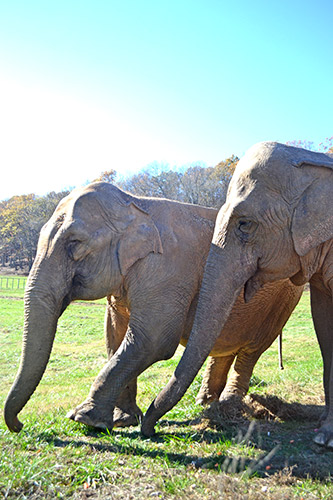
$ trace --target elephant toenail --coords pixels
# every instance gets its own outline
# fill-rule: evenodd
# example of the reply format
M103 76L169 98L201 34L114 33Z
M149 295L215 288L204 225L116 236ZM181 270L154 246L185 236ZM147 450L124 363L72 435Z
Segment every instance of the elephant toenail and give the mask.
M313 439L315 443L321 446L324 446L325 444L325 437L324 433L319 433L313 438L315 439Z
M75 412L74 410L70 410L66 415L66 419L67 418L74 420L75 420Z

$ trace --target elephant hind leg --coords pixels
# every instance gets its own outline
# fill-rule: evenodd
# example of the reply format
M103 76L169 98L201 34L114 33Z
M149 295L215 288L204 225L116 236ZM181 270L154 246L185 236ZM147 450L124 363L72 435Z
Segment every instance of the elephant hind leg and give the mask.
M256 363L263 351L259 350L252 352L246 352L245 350L241 350L237 355L235 363L227 383L223 391L220 396L220 401L226 400L235 395L242 397L248 392L250 380L254 367Z
M196 398L196 404L206 404L218 400L220 395L226 384L229 370L234 360L235 355L228 355L230 356L209 357L203 378L200 390Z
M105 317L104 328L106 347L109 360L119 347L125 336L129 322L130 314L126 306L110 295L107 299L107 307ZM117 400L113 413L113 421L114 427L125 427L133 425L138 425L142 418L143 413L136 403L137 389L137 378L134 378L123 390Z
M333 405L332 401L333 387L333 347L332 343L333 323L333 311L332 296L319 289L310 281L311 303L312 317L322 356L323 360L323 379L325 394L325 411L322 417L322 424L314 439L315 443L321 446L326 446L333 450Z

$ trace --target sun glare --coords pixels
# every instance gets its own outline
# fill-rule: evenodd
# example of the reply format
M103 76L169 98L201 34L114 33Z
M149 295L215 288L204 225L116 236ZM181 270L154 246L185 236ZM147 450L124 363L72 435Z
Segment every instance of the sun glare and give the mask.
M94 179L102 171L113 168L122 174L133 173L167 152L169 148L150 136L136 126L123 120L119 114L113 115L110 109L97 106L93 103L41 88L23 86L0 77L0 106L1 110L0 127L1 140L0 161L5 174L6 192L11 191L12 195L30 192L40 193L53 190L60 190L69 186L75 186Z

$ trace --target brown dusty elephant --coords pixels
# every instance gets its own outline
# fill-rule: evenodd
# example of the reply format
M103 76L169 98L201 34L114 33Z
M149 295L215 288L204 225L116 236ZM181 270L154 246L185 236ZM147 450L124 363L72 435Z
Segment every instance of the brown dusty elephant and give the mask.
M60 203L49 221L42 229L38 245L37 254L26 288L23 351L19 371L5 403L5 420L10 430L19 431L22 426L17 416L35 390L44 372L50 355L59 317L73 299L89 300L109 296L106 320L106 337L109 359L95 380L86 400L68 415L71 419L99 428L112 428L114 407L116 425L127 425L142 415L136 404L136 377L154 362L172 357L180 341L185 344L191 330L202 275L211 240L217 211L212 209L165 200L134 197L109 184L96 183L74 191ZM212 353L218 361L221 353L226 355L226 367L210 369L202 394L206 399L221 393L232 357L237 354L236 375L228 386L232 390L247 392L249 378L256 360L280 332L299 298L302 290L286 279L262 291L251 305L243 304L241 298L224 340L219 339Z
M255 365L261 354L270 346L282 329L299 300L303 290L303 286L295 286L288 280L282 280L277 283L267 285L256 297L250 305L245 304L243 297L239 296L228 321L213 347L205 370L201 387L196 399L196 403L205 404L219 399L222 401L234 396L244 396L248 391L250 379ZM131 313L124 300L109 296L105 320L105 334L109 360L120 345L125 336L130 321ZM114 414L114 426L136 425L143 414L136 404L136 378L126 388L118 399ZM187 319L187 326L180 340L181 344L185 345L193 322L193 308ZM207 255L209 245L203 240L202 245L203 250ZM235 360L234 364L229 375L230 368ZM198 301L196 296L193 305Z
M251 304L260 288L266 283L289 277L294 284L310 283L312 316L323 359L326 408L324 420L315 438L315 443L333 448L333 301L333 156L271 142L257 144L248 151L237 166L228 191L227 200L218 215L211 246L204 273L195 320L187 346L172 378L147 411L142 424L143 434L152 435L155 422L179 401L192 381L206 357L214 345L240 291L244 290L245 301Z

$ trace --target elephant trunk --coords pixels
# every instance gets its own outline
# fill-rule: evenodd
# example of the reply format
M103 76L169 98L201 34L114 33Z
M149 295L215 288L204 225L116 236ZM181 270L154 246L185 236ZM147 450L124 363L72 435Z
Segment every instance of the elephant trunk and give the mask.
M212 244L206 265L195 318L193 326L188 343L181 359L171 379L150 406L142 422L142 433L147 436L154 435L154 426L157 420L174 406L183 396L211 351L219 335L244 284L253 274L253 264L247 262L241 263L241 259L226 250Z
M44 294L37 285L27 287L27 291L25 297L25 315L24 324L23 345L20 366L15 380L6 399L4 411L4 417L9 430L15 432L19 432L24 425L18 420L17 416L29 399L35 390L43 375L47 365L51 351L56 330L57 322L61 309L61 305L55 305L54 297L50 296L50 289Z

